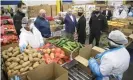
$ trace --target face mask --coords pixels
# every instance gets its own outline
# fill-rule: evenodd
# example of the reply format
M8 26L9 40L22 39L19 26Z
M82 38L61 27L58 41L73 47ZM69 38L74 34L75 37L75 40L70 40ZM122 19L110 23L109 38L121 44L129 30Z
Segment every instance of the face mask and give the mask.
M99 11L95 11L95 14L101 13Z
M121 10L123 10L123 8L118 9Z
M22 13L25 13L23 14L27 13L27 9L22 9Z
M31 23L30 26L30 30L34 28L33 27Z
M83 13L82 12L78 12L78 16L81 16Z
M42 16L44 19L46 15L43 13Z
M23 28L27 26L26 24L23 24L21 25Z

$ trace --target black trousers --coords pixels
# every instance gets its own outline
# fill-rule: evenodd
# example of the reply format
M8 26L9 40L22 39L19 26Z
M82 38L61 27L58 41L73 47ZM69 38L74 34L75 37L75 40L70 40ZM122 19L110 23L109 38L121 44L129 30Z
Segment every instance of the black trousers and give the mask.
M90 33L89 44L92 44L94 39L96 40L96 46L99 46L99 44L101 33L97 34L99 33Z
M78 42L82 43L80 44L85 44L86 36L85 32L84 34L78 34Z
M16 32L19 39L19 36L21 32L20 30L16 30Z

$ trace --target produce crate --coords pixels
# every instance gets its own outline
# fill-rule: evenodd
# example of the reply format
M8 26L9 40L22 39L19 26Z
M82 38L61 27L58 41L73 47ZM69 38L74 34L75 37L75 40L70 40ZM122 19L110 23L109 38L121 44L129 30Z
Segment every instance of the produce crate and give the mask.
M77 42L77 43L75 43L77 45L77 43L78 43L79 47L76 48L73 51L70 51L56 44L57 42L54 43L52 44L55 44L57 47L62 48L65 52L67 52L70 56L71 59L78 55L79 52L79 49L80 49L80 43ZM54 37L47 40L47 42L51 42L49 40L53 40L53 39L60 39L61 37ZM69 40L69 41L75 42L75 41Z
M18 43L14 43L12 44L11 44L4 46L1 47L1 51L3 51L9 48L10 47L16 48L14 47L18 46ZM3 60L3 62L2 66L4 66L4 69L3 69L6 73L6 75L8 75L8 79L9 79L14 76L9 76L7 73L7 70L5 64L5 60ZM22 74L20 75L19 75L22 80L27 80L26 74ZM2 59L3 59L3 58L2 57Z
M54 36L56 37L51 37L46 39L45 41L46 43L50 41L48 40L59 39L62 37L58 36Z

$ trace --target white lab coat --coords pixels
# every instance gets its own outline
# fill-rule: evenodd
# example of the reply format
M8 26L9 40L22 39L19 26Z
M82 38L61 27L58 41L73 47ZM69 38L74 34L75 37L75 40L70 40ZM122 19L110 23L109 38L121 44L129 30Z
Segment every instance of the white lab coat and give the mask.
M100 70L103 76L104 75L113 75L118 76L119 75L123 75L124 72L128 69L130 60L130 56L128 51L123 47L123 48L109 52L103 55L101 59ZM103 80L109 80L109 78L108 77L104 77Z
M119 13L119 9L115 10L114 10L113 14L113 18L118 18L118 19L120 18L125 19L123 18L127 18L127 11L125 10L122 11L120 15Z
M21 29L21 33L19 37L20 37L19 45L20 47L24 45L24 43L27 47L28 43L31 47L36 48L40 47L40 44L43 43L44 43L44 42L43 38L41 34L38 30L34 25L33 23L29 26L32 26L33 30L32 29L33 33L30 31L28 31L24 28Z

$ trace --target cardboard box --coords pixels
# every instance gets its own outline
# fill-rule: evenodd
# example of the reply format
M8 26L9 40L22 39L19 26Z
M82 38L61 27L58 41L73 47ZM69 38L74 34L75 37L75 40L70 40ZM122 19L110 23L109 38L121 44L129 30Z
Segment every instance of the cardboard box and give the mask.
M68 73L64 68L59 65L55 63L52 63L47 65L43 64L42 64L35 69L29 72L27 75L28 80L68 80Z
M8 49L10 47L15 47L19 45L19 43L11 43L13 44L4 45L6 46L1 46L1 51Z
M62 8L63 6L63 10L64 12L68 10L69 8L69 4L63 4Z
M51 5L52 15L53 17L57 15L57 11L56 13L57 9L56 11L56 5Z
M92 45L88 45L90 46L86 46L84 50L80 49L79 54L75 59L76 60L85 66L88 67L88 61L90 57L93 57L100 53L105 51L105 50L99 47L94 46L92 49ZM85 52L87 53L84 53ZM82 55L82 53L83 53L83 54Z
M133 29L123 29L122 32L127 36L128 36L133 33Z
M46 5L44 6L46 11L46 16L52 16L51 6L50 5Z

